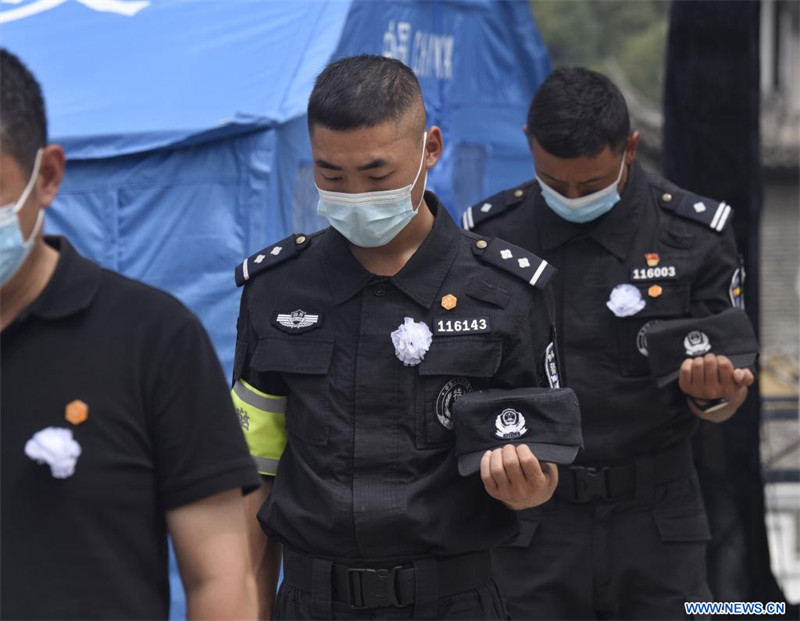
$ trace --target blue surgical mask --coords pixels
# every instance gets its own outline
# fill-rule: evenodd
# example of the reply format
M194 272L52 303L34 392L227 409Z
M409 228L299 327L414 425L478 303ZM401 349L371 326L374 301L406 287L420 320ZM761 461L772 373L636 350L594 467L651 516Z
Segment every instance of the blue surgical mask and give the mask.
M25 240L23 235L19 218L19 213L28 199L31 193L38 175L42 153L41 148L37 153L33 170L29 180L20 198L14 203L0 207L0 287L4 286L22 267L30 252L43 220L43 209L39 210L36 222L29 238Z
M547 185L537 176L536 178L540 185L543 197L548 206L560 217L573 223L585 223L596 219L611 210L614 205L620 200L618 185L622 177L625 163L625 153L623 153L622 161L618 177L610 186L588 195L572 199L565 197Z
M412 184L396 189L359 193L346 193L323 190L318 187L319 199L317 213L327 219L330 225L356 246L371 248L385 245L395 238L415 216L423 198L414 208L411 198L412 190L423 170L427 132L423 136L423 152L419 168ZM423 192L427 177L426 171Z

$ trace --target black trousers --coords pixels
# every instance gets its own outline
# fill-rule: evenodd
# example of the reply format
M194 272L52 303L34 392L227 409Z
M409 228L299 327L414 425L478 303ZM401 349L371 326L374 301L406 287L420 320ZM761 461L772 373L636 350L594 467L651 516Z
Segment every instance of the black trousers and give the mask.
M497 586L493 581L489 581L471 590L445 597L436 599L426 614L418 615L419 609L413 604L399 608L393 606L359 610L339 602L330 602L330 614L320 615L313 603L311 593L294 588L284 581L279 588L273 616L277 620L320 619L355 620L390 619L395 620L418 619L469 620L481 619L505 621L507 616L502 597Z
M526 511L522 516L520 536L509 546L496 550L493 555L493 574L503 592L511 619L686 619L684 601L712 601L706 578L705 550L710 535L696 473L686 477L650 488L644 498L632 496L611 501L594 501L581 504L554 498L541 507Z

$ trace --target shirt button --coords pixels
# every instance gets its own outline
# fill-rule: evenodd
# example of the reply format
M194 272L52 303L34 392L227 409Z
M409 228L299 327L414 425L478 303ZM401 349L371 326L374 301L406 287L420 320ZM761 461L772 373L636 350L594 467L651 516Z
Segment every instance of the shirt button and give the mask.
M661 198L663 202L671 202L672 198L672 195L668 193L664 193Z
M386 292L386 289L384 285L380 284L373 287L373 293L374 295L379 297L383 296Z

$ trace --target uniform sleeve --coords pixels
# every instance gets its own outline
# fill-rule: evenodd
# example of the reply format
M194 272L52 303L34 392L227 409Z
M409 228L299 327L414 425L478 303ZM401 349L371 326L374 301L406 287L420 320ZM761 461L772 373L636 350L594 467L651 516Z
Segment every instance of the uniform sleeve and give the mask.
M516 327L503 346L504 354L496 379L499 388L545 387L560 387L557 354L558 349L554 320L555 312L554 291L551 284L542 289L528 286L517 294L516 304L519 318Z
M729 225L721 235L713 235L704 256L703 264L699 270L692 288L691 301L691 312L693 316L706 316L719 313L733 306L744 308L744 269L736 246L733 228Z
M187 317L165 345L158 364L159 369L151 396L157 476L162 504L167 510L194 502L215 494L239 487L248 492L259 486L260 482L242 437L219 361L206 332L197 318L187 312Z
M277 373L260 373L251 368L251 364L257 343L257 336L253 333L249 319L247 298L248 290L246 286L242 293L239 319L237 325L237 338L231 396L251 455L255 462L259 473L263 475L276 476L277 466L288 440L285 424L285 417L288 389Z

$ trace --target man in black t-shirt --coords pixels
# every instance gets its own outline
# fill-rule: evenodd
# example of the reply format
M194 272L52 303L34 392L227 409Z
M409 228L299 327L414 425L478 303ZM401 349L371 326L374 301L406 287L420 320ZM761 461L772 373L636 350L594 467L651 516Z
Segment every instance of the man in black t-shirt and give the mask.
M257 488L259 479L242 437L218 360L202 325L184 306L166 294L103 269L80 256L64 238L44 238L41 233L43 210L53 201L63 175L65 159L61 147L47 143L44 103L37 81L15 56L0 48L0 361L1 502L0 507L0 614L1 618L118 619L164 619L169 613L167 534L172 536L186 592L189 618L255 618L255 585L249 565L242 492Z

